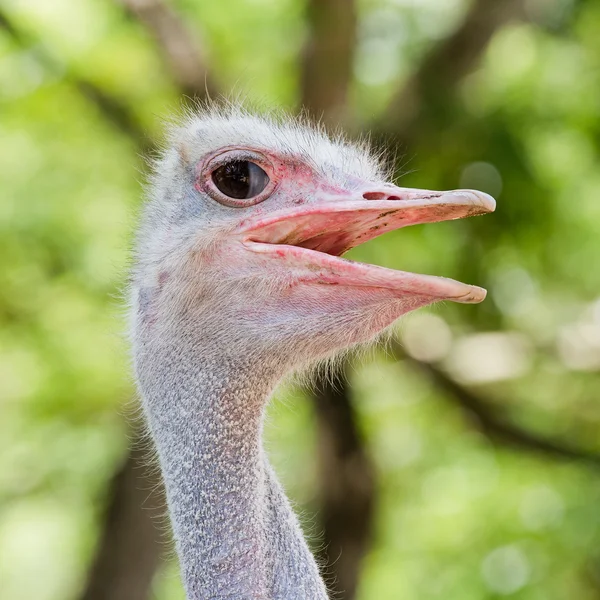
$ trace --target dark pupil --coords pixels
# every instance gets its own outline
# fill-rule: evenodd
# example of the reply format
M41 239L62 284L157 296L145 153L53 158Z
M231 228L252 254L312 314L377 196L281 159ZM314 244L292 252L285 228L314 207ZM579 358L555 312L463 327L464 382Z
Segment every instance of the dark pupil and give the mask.
M244 161L243 160L230 162L219 167L212 174L212 179L217 188L224 194L235 199L249 199L259 194L264 190L270 180L264 170L257 165L249 161Z

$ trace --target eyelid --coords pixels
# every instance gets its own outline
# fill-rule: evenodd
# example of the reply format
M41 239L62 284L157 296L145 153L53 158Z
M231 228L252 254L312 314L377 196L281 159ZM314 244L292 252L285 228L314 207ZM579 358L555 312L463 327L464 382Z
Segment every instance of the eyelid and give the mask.
M240 149L229 149L231 150L226 150L210 159L207 164L208 169L211 173L223 165L233 161L247 161L255 163L266 171L268 169L272 171L272 164L261 154L250 150Z

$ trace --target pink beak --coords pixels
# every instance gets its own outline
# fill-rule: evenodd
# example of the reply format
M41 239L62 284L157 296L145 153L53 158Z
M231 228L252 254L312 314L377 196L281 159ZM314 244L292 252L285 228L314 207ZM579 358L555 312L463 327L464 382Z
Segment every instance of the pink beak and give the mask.
M279 211L245 224L242 231L246 242L257 252L272 252L274 247L285 248L288 260L305 273L308 268L316 282L375 287L393 288L403 293L432 295L437 299L450 299L461 302L479 302L485 298L485 290L448 279L402 272L344 260L337 258L346 251L386 232L411 225L451 220L493 212L495 208L495 200L487 194L472 190L459 190L440 192L383 185L346 196L322 196L313 202L295 208Z

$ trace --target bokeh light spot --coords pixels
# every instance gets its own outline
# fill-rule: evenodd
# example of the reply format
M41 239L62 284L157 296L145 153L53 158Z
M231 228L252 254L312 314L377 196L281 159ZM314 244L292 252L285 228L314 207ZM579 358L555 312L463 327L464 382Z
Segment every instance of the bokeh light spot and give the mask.
M520 548L514 545L510 545L497 548L488 554L482 562L481 571L486 586L493 592L503 595L509 595L521 589L528 583L530 576L530 567L527 558Z

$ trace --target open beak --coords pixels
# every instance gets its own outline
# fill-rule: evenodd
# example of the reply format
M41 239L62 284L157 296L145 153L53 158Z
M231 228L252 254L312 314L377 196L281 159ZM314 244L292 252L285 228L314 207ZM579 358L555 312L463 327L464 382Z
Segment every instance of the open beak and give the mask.
M280 211L245 223L242 229L246 246L252 251L273 256L287 262L286 266L304 282L391 289L403 296L409 294L432 297L432 301L445 299L466 303L481 303L487 293L484 289L444 278L410 273L360 263L339 258L345 251L389 231L412 225L450 220L494 212L495 200L487 194L472 190L459 190L440 192L384 185L347 196L323 196L314 201L295 208Z

